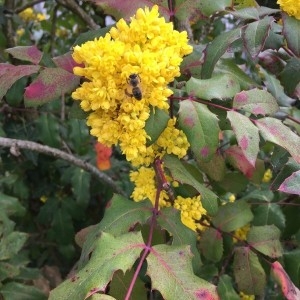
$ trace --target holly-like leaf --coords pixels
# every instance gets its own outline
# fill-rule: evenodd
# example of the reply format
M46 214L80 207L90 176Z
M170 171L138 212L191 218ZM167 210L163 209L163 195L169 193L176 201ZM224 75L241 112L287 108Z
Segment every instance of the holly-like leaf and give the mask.
M35 45L31 45L33 46L20 46L6 49L5 51L12 55L13 57L18 59L21 60L30 62L34 64L38 64L42 58L43 54Z
M243 151L239 146L235 145L226 149L225 154L227 159L231 165L242 172L247 178L251 178L253 175L255 170L255 166L250 163L248 158L245 155Z
M294 17L289 15L285 13L282 13L283 29L283 34L286 40L288 48L293 51L294 54L298 57L300 57L300 21Z
M272 23L274 19L271 17L266 17L261 20L253 22L249 24L244 28L242 32L242 36L244 41L244 45L248 53L255 59L263 48L271 26L271 21Z
M88 205L90 198L90 184L91 174L79 168L75 168L71 179L72 188L77 202L80 206L85 207Z
M276 100L269 92L255 88L251 90L245 91L241 91L240 93L236 94L233 100L233 108L242 110L250 113L256 115L272 115L276 113L279 109L279 107Z
M280 191L291 194L295 194L300 195L300 171L296 171L298 172L295 172L290 176L285 179L278 189Z
M11 258L21 250L21 249L24 245L28 237L29 236L25 233L15 231L8 234L8 235L1 238L0 251L0 260L6 260Z
M246 158L252 166L255 166L255 163L259 149L259 135L257 127L249 120L249 118L237 112L233 111L227 111L227 118L229 119L237 139L238 144Z
M239 229L247 224L253 219L253 215L251 211L250 207L244 200L240 200L232 203L227 203L226 205L220 206L218 212L216 216L212 218L212 222L216 228L226 232L230 232Z
M223 238L221 233L215 229L213 228L207 228L203 233L200 240L199 247L204 257L209 260L215 262L217 262L221 260L223 253Z
M273 9L266 7L259 7L256 2L257 1L250 0L248 2L252 2L252 4L250 3L243 3L245 6L245 8L230 12L231 14L239 19L248 20L259 20L259 18L276 13L280 12L281 11L277 9ZM248 1L244 0L242 1L237 1L240 2L246 2ZM237 7L241 7L240 5ZM250 7L250 6L253 6L254 7Z
M235 80L233 76L229 74L218 74L208 79L201 79L191 78L186 84L187 93L191 96L195 96L205 100L219 99L223 100L234 97L236 93L240 92L240 87L239 82Z
M147 146L149 146L155 142L167 126L168 121L170 118L168 114L163 110L159 109L155 108L157 109L152 108L151 110L150 108L150 115L146 122L145 126L145 130L147 134L152 139L147 139Z
M135 261L139 258L144 242L140 232L131 232L117 237L105 232L99 232L99 234L95 241L93 252L90 259L86 265L75 275L61 284L55 289L51 291L49 299L54 300L59 299L63 300L72 299L85 299L98 292L104 292L115 271L120 269L124 273L132 267Z
M252 295L262 295L266 284L266 276L264 270L261 265L258 259L257 255L252 252L249 247L239 247L235 249L234 261L233 263L234 273L235 279L239 290L247 294Z
M186 135L191 146L191 149L195 156L196 160L203 161L209 161L215 153L217 149L219 141L219 131L218 120L217 116L208 109L206 105L198 103L194 101L186 100L180 102L179 117L179 125Z
M280 75L280 78L283 85L287 93L287 94L292 95L295 91L296 88L300 81L300 59L295 57L289 59L283 70ZM300 44L299 47L300 49Z
M190 229L183 224L181 220L181 215L180 211L173 208L164 208L160 210L160 213L157 219L157 223L159 224L161 228L167 230L172 237L172 245L179 246L190 245L193 256L192 261L194 273L198 273L201 263L200 254L197 248L197 236L196 232Z
M41 114L37 120L38 138L40 140L45 144L54 147L58 148L60 146L59 125L58 121L55 117L50 114Z
M164 299L208 299L215 300L219 299L215 286L208 282L194 275L193 274L191 259L192 259L192 254L190 251L189 246L179 246L157 245L151 248L152 250L147 258L148 267L147 271L147 275L151 277L152 288L158 290L162 295Z
M0 100L2 100L3 96L7 93L8 89L18 80L21 78L38 72L40 68L40 66L28 65L20 65L16 66L5 63L1 63L0 66Z
M240 298L233 287L233 284L232 279L230 276L226 275L222 275L219 279L219 284L218 282L217 290L219 295L222 300L240 300Z
M284 262L285 268L288 273L293 281L294 282L298 282L299 277L300 273L300 250L298 249L297 249L284 253Z
M283 251L280 241L280 230L276 226L272 225L267 225L263 226L255 226L251 227L247 235L247 242L253 247L257 250L266 255L272 258L277 258L281 256Z
M22 206L17 198L4 194L0 192L0 203L1 211L5 213L8 216L14 215L17 216L23 216L26 212L26 210L24 206Z
M70 73L73 73L73 68L78 65L73 58L71 54L71 51L60 56L54 57L53 60L56 66L60 68L65 70Z
M107 232L116 236L125 233L134 229L137 224L145 224L152 215L152 211L153 207L150 201L134 202L127 199L119 195L114 195L106 210L103 218L99 224L92 228L90 233L87 237L81 253L80 265L84 265L88 259L88 258L94 247L95 241L99 235L99 233L103 231Z
M296 162L300 163L300 151L299 153L300 145L300 137L293 132L290 128L286 126L279 120L274 118L267 117L254 121L264 139L280 146L288 151L292 156Z
M215 215L218 210L217 195L213 193L213 192L198 181L185 167L177 157L169 155L165 155L163 160L165 164L164 166L170 170L173 179L183 184L191 185L193 187L201 194L201 201L203 206L207 212L211 215Z
M44 68L37 77L26 89L24 96L26 106L35 106L43 104L55 99L60 98L65 94L72 91L78 86L80 77L74 75L60 68Z
M280 263L276 261L271 266L272 274L276 281L280 284L282 291L283 295L285 296L287 300L296 300L300 299L300 290L296 287L287 274Z
M234 29L223 33L215 38L206 48L204 52L204 61L202 67L201 73L201 77L202 79L206 79L210 78L213 72L215 66L217 62L230 46L230 45L241 37L241 33L240 29Z

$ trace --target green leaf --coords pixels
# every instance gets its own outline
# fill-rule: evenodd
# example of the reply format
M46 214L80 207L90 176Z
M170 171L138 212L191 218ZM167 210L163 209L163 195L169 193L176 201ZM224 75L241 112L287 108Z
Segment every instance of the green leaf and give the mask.
M285 226L286 219L279 205L278 205L274 203L262 203L264 204L257 206L259 207L254 208L254 215L253 224L257 226L269 225L273 224L282 230L286 227Z
M289 59L283 70L280 74L281 83L282 83L284 87L287 94L292 95L294 94L296 88L300 81L300 58L292 57L294 58Z
M202 66L201 75L202 79L206 79L210 78L213 72L215 66L217 62L230 46L230 45L241 37L241 33L240 29L234 29L223 33L215 38L206 48L204 52L204 61ZM213 1L216 2L218 1Z
M230 232L239 229L247 224L253 219L253 215L251 211L250 207L244 200L240 200L233 203L228 203L225 205L220 206L218 212L216 216L212 218L212 222L216 228L226 232Z
M72 188L77 202L80 206L85 207L87 206L90 200L90 186L91 174L79 168L75 168L71 179Z
M28 237L29 236L25 233L15 231L8 234L8 235L1 238L0 249L0 260L6 260L11 258L15 256L21 249L24 245Z
M272 9L267 7L259 6L257 5L256 1L248 0L249 3L243 3L245 7L245 8L240 9L235 11L230 11L230 13L234 16L239 19L248 20L259 20L259 18L264 17L264 16L280 12L280 10L276 9ZM243 1L239 0L241 1L234 1L237 2L248 2L244 0ZM250 6L254 6L255 7L250 7ZM235 6L236 8L236 4L235 2ZM241 7L240 5L237 7Z
M288 151L292 156L296 162L300 163L300 155L299 151L300 147L300 137L293 132L290 128L286 126L279 120L274 118L267 117L254 121L264 139L280 146Z
M223 238L221 233L213 228L208 228L202 233L199 245L201 252L205 258L211 261L216 262L220 261L222 257L223 253Z
M235 95L233 102L233 108L245 111L255 115L272 115L276 113L279 109L278 105L275 98L268 92L264 90L256 89L257 88L247 91L243 91Z
M266 86L268 91L274 96L280 106L289 106L293 103L296 101L285 94L282 86L280 82L275 76L270 74L267 72L262 68L260 68L260 72L263 74L265 83Z
M18 59L21 60L30 62L34 64L38 64L42 58L43 54L35 45L31 45L33 46L20 46L6 49L5 51L12 55L13 57Z
M258 259L257 255L252 252L249 247L239 247L235 248L235 252L233 266L235 279L239 290L247 294L252 295L262 295L266 284L266 276L264 270L261 265Z
M146 134L150 136L150 139L147 139L147 146L151 145L156 141L167 126L168 121L170 118L168 114L163 110L156 108L157 109L151 108L150 111L150 115L146 122L145 127Z
M199 8L202 14L203 14L208 17L215 13L219 11L224 11L227 7L231 7L232 5L232 0L224 0L212 1L200 0L199 3ZM197 1L190 1L192 2L196 2L197 4ZM185 2L187 1L183 1L181 2Z
M208 79L200 79L192 78L187 81L186 86L187 91L189 95L198 97L205 100L219 99L223 100L234 97L236 93L240 92L240 86L238 81L236 81L235 77L229 74L218 74Z
M26 212L26 210L24 206L22 206L17 198L6 195L0 192L0 203L1 211L6 213L9 216L13 215L18 216L23 216Z
M280 241L280 236L281 232L276 226L272 225L266 225L264 226L257 226L251 227L247 235L247 242L253 247L257 250L269 257L273 258L277 258L281 256L283 251Z
M60 68L44 68L37 77L26 89L24 96L25 106L30 107L36 106L52 101L50 100L60 99L63 95L71 92L77 87L79 83L80 77L75 75Z
M250 163L251 165L255 166L257 156L259 149L259 135L257 127L249 120L249 118L237 112L233 111L227 111L227 118L229 119L237 139L238 144L246 158Z
M0 282L2 282L6 279L8 278L12 278L16 276L20 273L20 267L18 266L14 266L13 264L6 262L0 262ZM0 289L0 295L1 293L1 287Z
M90 233L87 237L86 242L84 243L81 255L80 265L84 265L88 258L90 254L93 250L95 242L97 238L102 231L112 234L116 236L127 232L131 230L138 224L145 224L152 215L152 211L153 207L151 202L149 201L134 202L130 200L119 195L114 195L108 206L106 210L103 218L100 223L96 225L92 228Z
M287 272L293 281L293 282L297 283L299 281L300 271L300 249L296 249L289 252L284 253L283 257L284 259L284 263L286 272Z
M212 158L216 151L219 143L219 132L218 119L216 115L210 112L206 105L198 103L194 101L185 100L180 102L179 117L179 125L186 135L189 142L191 146L191 149L195 156L196 160L201 161L208 161Z
M37 120L36 122L37 126L38 135L38 139L42 141L43 143L52 147L58 148L60 145L59 124L59 122L57 118L50 114L41 114Z
M292 175L285 179L278 189L280 191L291 194L295 194L300 195L300 171L299 171L292 173Z
M90 30L87 32L81 33L76 39L73 46L79 45L79 46L88 41L91 41L102 36L105 36L106 32L107 34L113 26L114 25L101 28L94 30Z
M42 291L35 287L26 285L20 283L14 282L9 282L4 285L0 288L0 292L4 298L4 299L15 300L45 300L48 298L47 297Z
M83 155L90 149L90 137L89 130L86 124L85 120L74 119L70 119L66 122L68 123L70 133L69 133L68 137L73 147L76 152L76 154Z
M262 50L270 29L271 23L274 19L271 17L264 17L262 20L256 21L249 24L245 27L243 28L242 33L242 39L243 37L245 47L248 52L252 58L256 58L260 52Z
M157 245L152 248L153 249L147 258L148 267L147 274L151 277L152 289L158 290L162 295L164 299L201 299L208 298L212 300L216 300L219 299L216 291L216 287L210 283L194 275L191 262L192 254L188 246L183 247L179 246Z
M239 296L234 289L233 286L232 278L230 276L226 275L222 275L219 279L219 282L217 288L218 293L220 297L220 299L225 300L240 300L240 298Z
M84 268L79 271L72 277L61 284L55 289L51 291L49 300L54 300L85 299L97 292L104 292L112 277L116 270L122 270L124 273L133 266L134 262L139 258L144 243L140 232L131 232L117 237L105 232L101 232L95 241L93 252L90 259Z
M165 167L169 169L172 175L172 178L182 184L184 183L190 185L196 189L201 195L201 201L204 208L210 215L215 215L218 210L217 195L207 188L197 180L188 171L177 157L169 155L164 156L163 160L165 164Z
M200 254L197 248L197 236L196 232L187 227L182 223L180 214L181 215L180 211L173 208L164 208L160 210L160 213L157 219L157 223L159 224L161 228L167 230L172 237L172 246L179 246L190 245L193 256L192 260L194 272L197 273L201 264Z
M294 54L298 57L300 57L300 21L294 17L293 16L289 16L285 13L282 13L283 27L283 34L286 39L287 45L289 49L293 51Z

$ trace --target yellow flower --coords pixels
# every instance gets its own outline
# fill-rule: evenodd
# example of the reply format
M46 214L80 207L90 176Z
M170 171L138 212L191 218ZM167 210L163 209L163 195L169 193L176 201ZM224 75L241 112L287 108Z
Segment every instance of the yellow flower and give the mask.
M37 13L36 16L36 20L40 22L41 21L46 20L46 15L41 13Z
M239 295L241 300L255 300L255 295L248 295L242 292L240 292Z
M34 10L31 8L26 8L26 9L19 13L20 18L24 21L26 22L33 21L35 20L36 16Z
M279 4L281 9L287 13L288 15L293 16L297 19L300 20L300 1L296 0L278 0L277 3L278 4Z
M43 194L40 198L40 200L42 203L46 203L46 202L48 199L48 197L44 195Z
M231 194L228 199L230 203L231 202L234 202L236 200L236 196L233 194Z
M71 96L76 100L80 100L82 109L90 113L87 122L91 129L91 134L97 137L99 142L108 146L119 144L128 161L132 161L134 165L149 164L154 160L153 148L146 148L146 142L148 138L144 128L150 113L150 109L157 108L166 110L170 107L167 101L172 92L167 85L180 75L179 65L182 61L182 57L192 52L192 47L188 45L187 33L174 30L172 23L167 23L164 18L159 17L158 6L154 5L152 9L138 9L135 15L128 24L122 19L104 36L74 48L73 57L76 62L84 65L84 67L74 67L74 73L87 79ZM138 75L138 86L142 94L142 99L138 100L133 96L132 87L129 83L129 77L132 73ZM177 153L182 156L187 150L177 149L175 145L188 144L184 139L181 143L177 140L173 145L165 146L167 152Z
M19 38L23 36L25 32L25 29L23 28L19 28L16 32L16 34Z
M181 211L181 220L184 225L195 231L199 230L203 231L206 227L196 222L201 219L201 216L206 214L206 210L203 207L201 203L201 199L200 195L192 198L184 198L180 196L178 196L175 200L174 204L174 208L175 208Z
M238 229L234 232L234 236L233 241L235 243L239 241L243 241L246 240L248 232L249 232L250 228L250 224L248 224L243 227Z
M264 174L262 180L262 182L266 183L270 182L270 179L271 181L273 175L271 169L267 169Z

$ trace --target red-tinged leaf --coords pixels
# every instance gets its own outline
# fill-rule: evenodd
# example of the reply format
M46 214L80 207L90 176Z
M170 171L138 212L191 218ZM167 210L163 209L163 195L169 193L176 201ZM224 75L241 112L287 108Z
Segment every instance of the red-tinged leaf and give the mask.
M294 284L291 280L288 275L285 271L282 266L279 262L273 262L271 266L272 274L277 282L280 284L282 291L283 295L285 296L287 300L299 300L300 298L300 291Z
M299 171L292 173L292 175L285 179L278 189L280 191L291 194L295 194L300 195L300 171Z
M213 228L207 228L203 233L200 240L199 247L204 257L209 260L215 262L217 262L221 260L223 253L223 238L221 233Z
M227 111L227 118L229 119L237 139L238 144L243 153L245 157L252 166L255 166L255 163L259 149L259 135L257 127L249 120L249 118L237 112L233 111Z
M236 145L229 147L225 152L226 157L230 163L232 165L243 173L247 178L251 178L253 175L255 170L255 166L252 165L247 158L240 147Z
M95 240L93 252L87 264L75 275L61 284L55 289L51 291L49 299L55 300L58 299L62 300L77 299L85 299L98 292L104 292L112 277L116 270L122 270L124 274L127 270L131 269L134 263L139 257L144 244L142 236L140 232L133 232L127 233L118 237L115 237L110 234L102 231Z
M55 99L62 97L62 95L71 92L79 83L79 77L72 74L60 68L44 68L38 76L26 89L24 96L26 106L35 106L43 104Z
M209 215L215 215L218 210L217 195L198 181L189 171L177 157L169 155L165 155L163 160L165 164L165 167L169 169L174 180L175 180L183 184L189 185L196 189L201 195L201 201L203 206Z
M162 295L164 299L190 299L215 300L219 299L215 286L193 274L191 259L192 259L192 254L188 246L178 246L159 245L152 247L152 250L147 258L148 267L147 274L151 278L152 288L158 290Z
M296 162L300 163L300 151L299 153L300 145L300 137L293 132L290 128L286 126L279 120L274 118L267 117L254 121L264 139L280 146L288 151L292 156Z
M234 97L236 93L240 92L240 86L238 81L231 75L227 73L222 74L218 74L208 79L203 79L191 78L186 84L187 93L192 96L195 96L205 100L219 99L223 100Z
M202 67L201 73L201 77L202 79L206 79L210 78L213 72L215 66L217 62L230 46L230 45L241 37L241 33L240 29L235 29L223 33L215 38L206 48L204 52L204 61Z
M5 63L1 64L0 65L0 100L1 100L8 90L16 81L25 76L29 76L30 75L38 72L40 68L39 66L27 65L20 65L16 66Z
M96 157L97 167L101 170L106 170L110 169L111 166L110 159L112 152L112 148L97 142L95 145Z
M20 59L18 60L28 61L34 64L38 64L42 58L43 54L35 45L31 46L20 46L12 48L6 49L6 53L7 52L13 56L15 58Z
M56 66L67 71L71 73L73 73L73 68L76 66L82 66L83 68L83 65L81 65L75 62L70 52L69 52L65 54L60 56L54 57L53 60Z
M216 228L226 232L230 232L239 229L247 224L253 219L253 215L251 211L250 207L245 201L241 200L232 203L228 203L225 205L220 206L217 214L213 219L212 217L212 222Z
M276 113L279 109L279 107L276 100L269 92L255 88L251 90L247 91L243 91L235 95L233 102L233 108L245 111L255 115L272 115Z
M195 156L196 160L208 162L212 158L216 151L219 143L219 131L218 120L217 116L208 109L206 105L198 103L194 101L186 100L180 102L179 117L179 125L186 135L191 146L191 149Z
M151 0L152 1L146 0L133 1L127 0L91 0L103 9L105 14L114 16L117 20L121 18L128 20L135 15L136 11L140 8L144 9L146 7L152 8L152 6L156 4L159 5L159 11L160 15L163 15L168 21L170 14L167 1Z
M272 258L276 258L282 256L283 250L280 241L280 236L281 232L276 226L272 225L266 225L264 226L255 226L251 227L247 235L247 242L253 247L257 250L266 255Z
M299 20L294 17L290 16L285 13L282 13L283 29L283 34L286 40L289 49L293 51L294 54L298 57L300 57L300 20Z
M249 54L254 58L256 58L264 46L264 44L268 36L269 31L271 27L271 23L275 20L271 17L267 16L261 20L253 22L247 25L243 30L242 35L244 43L244 45Z
M242 291L247 294L252 295L262 295L266 284L266 276L264 270L261 265L258 259L257 255L252 252L249 247L239 247L235 249L234 261L233 263L234 273L235 279L238 286L238 290Z

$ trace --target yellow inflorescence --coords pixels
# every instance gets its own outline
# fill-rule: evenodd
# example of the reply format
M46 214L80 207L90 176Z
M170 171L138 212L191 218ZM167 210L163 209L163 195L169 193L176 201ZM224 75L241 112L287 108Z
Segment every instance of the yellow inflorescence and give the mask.
M41 13L37 13L31 8L26 8L26 9L19 13L19 15L22 20L26 22L35 21L42 21L46 19L46 15Z
M91 134L97 137L99 142L108 146L119 144L128 161L131 161L134 165L149 164L149 156L154 157L153 153L154 149L146 147L147 135L144 129L146 121L149 117L151 107L167 110L169 106L167 100L172 93L168 86L180 73L179 66L182 61L182 57L192 52L192 47L188 45L187 33L174 30L172 23L167 23L164 18L159 17L158 6L154 5L152 9L138 9L135 16L131 18L129 25L122 19L104 36L74 48L73 57L76 62L85 65L74 67L74 74L88 78L72 95L74 99L80 100L82 109L90 112L87 123L91 128ZM131 74L138 74L140 82L139 86L142 92L142 99L139 101L132 96L132 92L128 83L128 79ZM168 145L165 150L182 155L185 150L177 149L176 145ZM177 142L178 146L186 141ZM184 139L185 137L181 132L180 136Z
M242 292L240 292L239 295L241 300L255 300L255 295L248 295Z
M271 178L272 180L273 175L271 169L267 169L264 174L262 180L262 182L266 183L270 182Z
M287 13L288 15L293 16L297 19L300 20L300 1L296 0L278 0L277 3L278 4L279 4L281 9Z
M243 227L238 229L234 232L234 236L233 240L235 243L239 241L245 241L247 237L247 235L250 229L250 224L248 224Z

